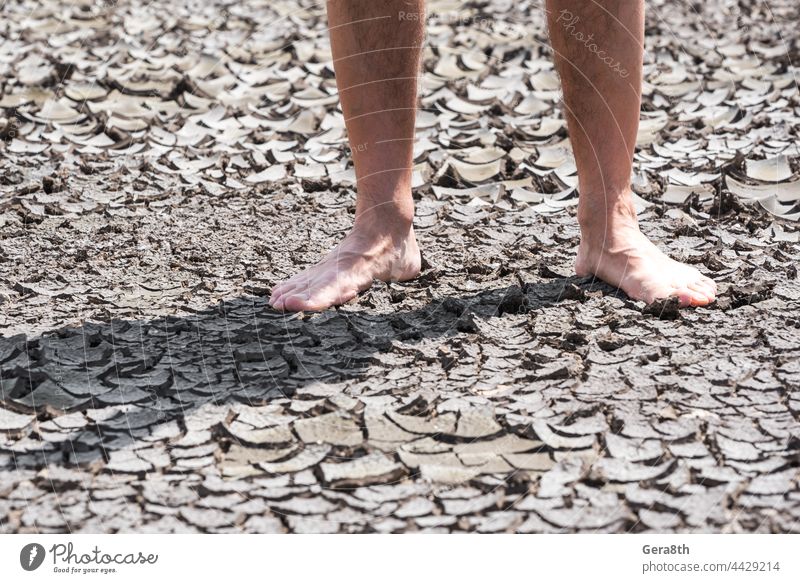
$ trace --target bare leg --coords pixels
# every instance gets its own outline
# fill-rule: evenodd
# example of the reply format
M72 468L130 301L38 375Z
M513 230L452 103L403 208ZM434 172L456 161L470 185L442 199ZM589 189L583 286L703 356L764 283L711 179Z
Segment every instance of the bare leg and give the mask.
M424 0L329 0L327 4L332 47L338 86L357 177L357 205L353 230L330 254L317 265L278 285L273 291L270 302L276 309L289 311L320 310L346 302L371 285L374 279L405 281L419 274L421 260L412 225L414 212L411 185L417 92L421 47L424 35Z
M580 199L578 213L581 230L581 242L576 263L576 273L582 276L592 274L626 292L630 297L648 302L658 298L678 296L682 305L706 305L715 299L715 283L692 267L677 262L666 256L640 232L631 198L630 179L640 111L644 28L644 0L547 0L548 22L558 70L562 80L566 115L579 176Z

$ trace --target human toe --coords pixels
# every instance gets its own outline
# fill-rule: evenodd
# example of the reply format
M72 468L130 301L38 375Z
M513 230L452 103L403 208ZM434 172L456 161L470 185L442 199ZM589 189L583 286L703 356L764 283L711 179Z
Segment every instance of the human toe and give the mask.
M704 299L705 304L712 302L715 298L716 294L716 286L708 284L706 281L698 280L687 285L687 288L691 290L696 295L702 295Z

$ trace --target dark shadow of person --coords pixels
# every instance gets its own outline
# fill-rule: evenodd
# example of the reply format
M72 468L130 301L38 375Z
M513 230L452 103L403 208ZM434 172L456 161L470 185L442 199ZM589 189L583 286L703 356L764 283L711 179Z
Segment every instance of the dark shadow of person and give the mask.
M621 294L603 283L572 277L485 291L461 297L443 297L415 310L354 310L334 310L312 315L286 315L275 312L263 297L247 296L224 302L193 315L160 317L152 320L117 320L63 328L32 339L22 335L0 339L0 401L3 407L23 412L35 411L42 421L68 412L92 409L102 411L94 415L95 425L87 429L63 451L64 462L85 462L99 457L101 449L117 449L129 444L154 424L179 421L205 403L239 402L257 405L292 396L298 387L315 382L329 382L362 376L373 365L388 366L383 358L396 344L477 332L476 319L544 310L566 299L582 299L589 290ZM134 405L125 414L103 418L102 409L127 404Z

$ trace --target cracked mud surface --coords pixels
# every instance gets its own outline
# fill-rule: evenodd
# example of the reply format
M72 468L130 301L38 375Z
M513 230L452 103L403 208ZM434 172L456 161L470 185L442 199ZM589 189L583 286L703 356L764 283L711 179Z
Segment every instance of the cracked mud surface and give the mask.
M646 306L601 283L570 276L577 242L574 178L545 47L507 38L512 29L484 28L477 35L455 17L431 24L425 86L420 134L437 147L418 152L417 229L427 265L417 282L379 284L343 308L319 314L281 315L267 307L269 287L318 258L348 231L354 200L335 103L311 90L329 92L321 7L303 3L208 3L207 12L154 5L140 14L124 2L103 10L79 3L54 38L56 62L19 63L46 54L47 16L20 9L5 21L20 45L40 48L11 59L0 104L16 133L0 143L3 190L0 209L0 532L675 532L797 532L800 518L800 297L796 222L797 146L796 7L771 1L772 21L757 12L739 14L735 3L714 0L699 15L654 2L648 22L650 60L644 118L664 113L664 126L646 124L637 159L641 227L675 258L692 263L719 283L719 300L707 308L680 310L669 302ZM461 9L513 24L530 21L530 33L544 43L541 15L529 6L490 1ZM448 46L474 51L492 40L495 60L449 59ZM489 147L503 150L503 162L486 180L476 181ZM761 23L746 36L714 21L732 17ZM686 44L701 24L718 32L707 48ZM286 29L269 28L270 10L290 15ZM541 103L532 103L517 83L497 83L499 74L525 84ZM778 33L789 48L769 52L765 39ZM124 103L116 127L106 103ZM489 104L483 113L465 113L470 102ZM122 39L126 48L115 58L110 47ZM456 3L432 3L446 15ZM204 53L228 69L216 73ZM163 35L159 48L142 50ZM491 99L474 87L493 88ZM464 121L463 133L446 129ZM461 80L452 67L470 70Z

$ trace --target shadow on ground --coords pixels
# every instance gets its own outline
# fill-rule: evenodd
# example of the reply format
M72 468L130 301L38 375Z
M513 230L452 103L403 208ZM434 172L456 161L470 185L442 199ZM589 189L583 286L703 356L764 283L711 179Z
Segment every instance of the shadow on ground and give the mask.
M71 412L135 405L134 411L114 421L123 431L110 441L102 435L102 412L98 413L97 438L76 441L86 445L87 452L67 452L81 462L101 455L100 447L114 449L130 445L137 428L183 418L206 403L242 402L253 406L292 396L299 387L312 383L358 378L373 365L391 366L384 357L398 344L479 332L475 320L544 310L566 299L581 299L587 293L618 293L607 285L575 277L484 291L474 294L433 300L419 309L391 311L391 292L385 285L377 285L367 293L383 295L389 302L389 310L342 309L311 315L286 315L275 312L262 297L249 296L227 301L193 315L145 320L118 320L63 328L34 339L21 335L0 339L0 400L5 407L22 412L36 411L41 421Z

